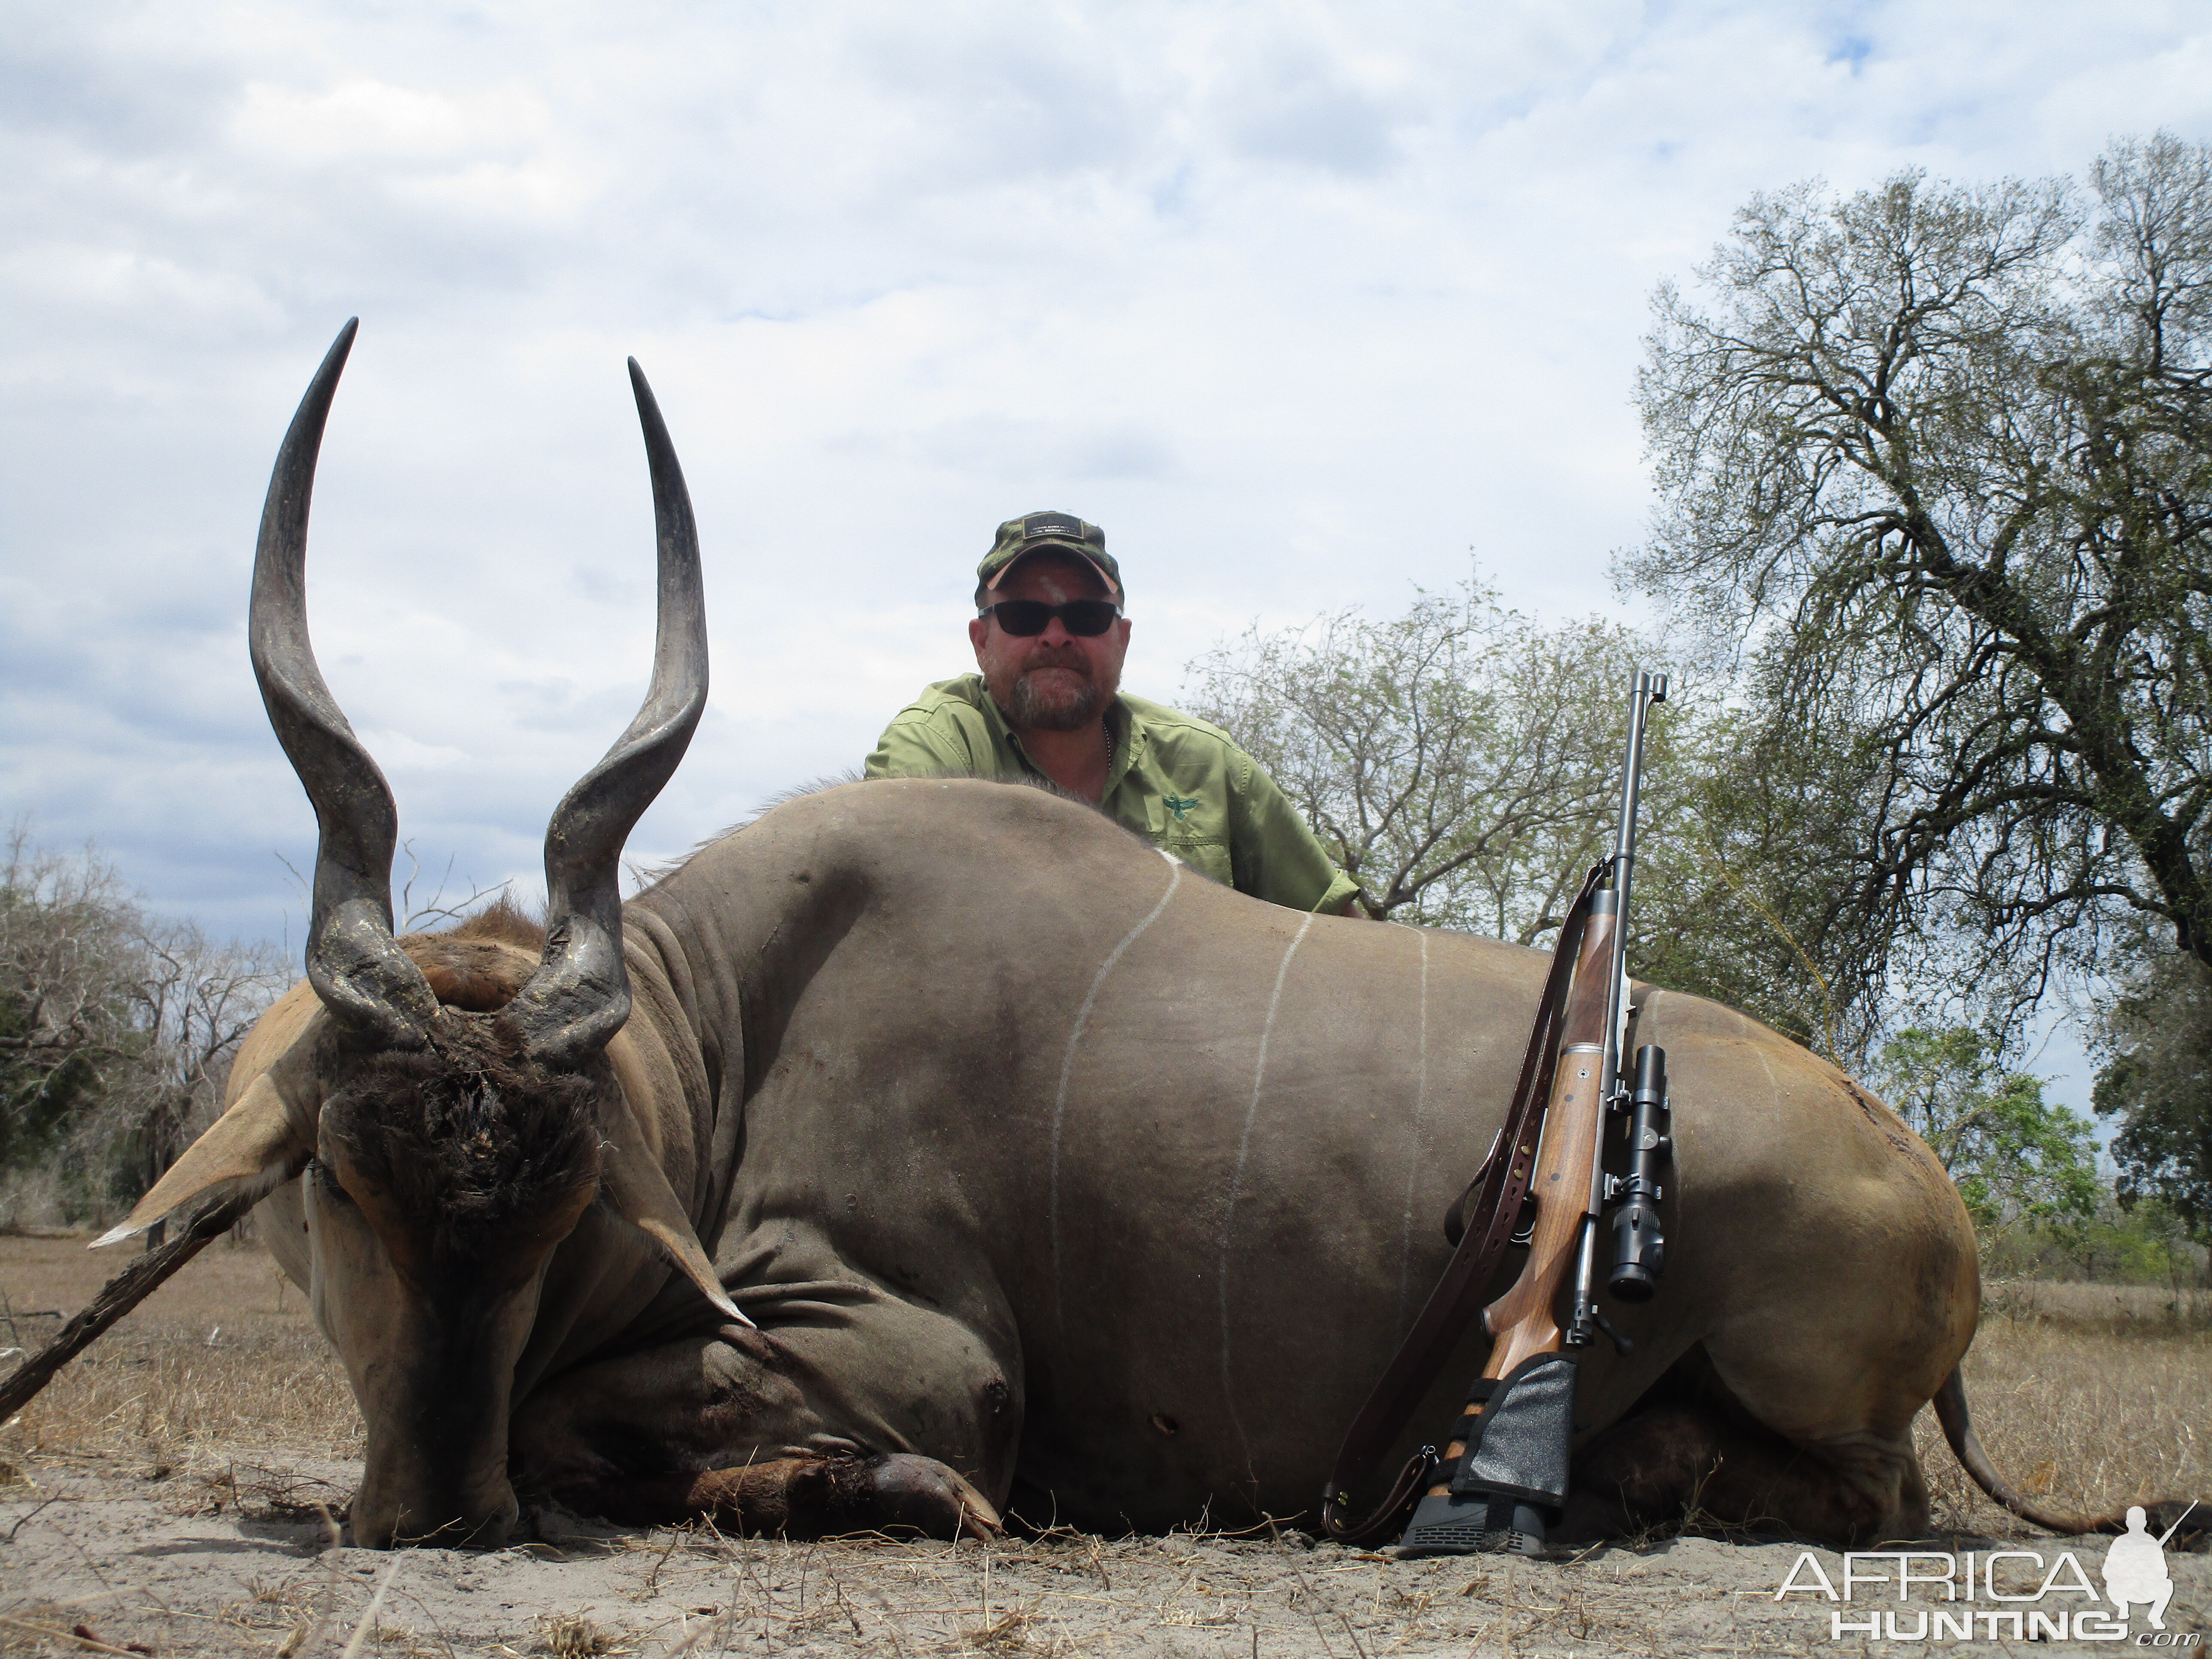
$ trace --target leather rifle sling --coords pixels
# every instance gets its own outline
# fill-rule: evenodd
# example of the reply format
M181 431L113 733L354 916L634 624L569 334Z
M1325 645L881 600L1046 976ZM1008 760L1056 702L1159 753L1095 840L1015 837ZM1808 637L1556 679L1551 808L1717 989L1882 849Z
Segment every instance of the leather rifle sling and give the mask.
M1595 866L1563 925L1502 1132L1479 1181L1481 1188L1454 1255L1390 1363L1346 1431L1324 1491L1320 1525L1338 1543L1360 1544L1395 1528L1437 1461L1432 1449L1425 1448L1407 1462L1381 1504L1363 1521L1345 1520L1352 1489L1395 1439L1474 1316L1518 1223L1534 1169L1557 1060L1559 1027L1592 897L1609 866Z

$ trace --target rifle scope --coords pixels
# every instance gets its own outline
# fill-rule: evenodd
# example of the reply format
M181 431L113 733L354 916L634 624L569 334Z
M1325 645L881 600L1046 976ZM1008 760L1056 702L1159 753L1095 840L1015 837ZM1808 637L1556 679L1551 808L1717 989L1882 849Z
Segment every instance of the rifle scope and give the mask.
M1636 1054L1627 1124L1630 1156L1628 1173L1608 1181L1608 1196L1620 1201L1613 1220L1613 1261L1607 1284L1611 1294L1623 1302L1639 1303L1650 1299L1664 1267L1664 1238L1656 1206L1662 1193L1657 1177L1660 1164L1671 1156L1665 1050L1645 1044Z

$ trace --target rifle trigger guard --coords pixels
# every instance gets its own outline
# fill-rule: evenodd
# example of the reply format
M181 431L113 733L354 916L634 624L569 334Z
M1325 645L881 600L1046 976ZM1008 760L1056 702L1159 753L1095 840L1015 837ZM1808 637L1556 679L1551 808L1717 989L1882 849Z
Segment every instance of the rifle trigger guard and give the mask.
M1589 1317L1597 1328L1611 1340L1620 1355L1626 1356L1633 1352L1634 1343L1618 1331L1593 1303L1587 1310Z

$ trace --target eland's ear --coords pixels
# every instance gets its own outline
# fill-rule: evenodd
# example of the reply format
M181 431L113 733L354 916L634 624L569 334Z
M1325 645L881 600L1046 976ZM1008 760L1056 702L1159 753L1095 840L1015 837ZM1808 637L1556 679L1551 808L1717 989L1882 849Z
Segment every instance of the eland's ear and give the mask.
M616 1212L656 1241L675 1266L725 1317L750 1327L754 1324L728 1297L693 1227L619 1089L602 1109L601 1187Z
M174 1209L216 1188L240 1183L258 1184L263 1194L295 1176L312 1155L312 1143L302 1136L283 1098L266 1072L255 1078L242 1095L185 1152L139 1201L123 1222L92 1243L94 1249L122 1242L142 1233Z

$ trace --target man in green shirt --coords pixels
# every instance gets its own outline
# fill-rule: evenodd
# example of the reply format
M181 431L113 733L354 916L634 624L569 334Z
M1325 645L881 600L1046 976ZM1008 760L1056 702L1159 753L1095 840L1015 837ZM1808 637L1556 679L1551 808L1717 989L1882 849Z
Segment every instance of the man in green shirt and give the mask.
M933 684L890 721L865 765L868 778L958 775L1047 778L1203 873L1246 893L1299 910L1350 913L1358 889L1335 866L1270 775L1217 726L1118 690L1132 624L1121 614L1122 581L1099 528L1067 514L1036 513L1004 523L978 570L977 616L968 626L980 672Z

